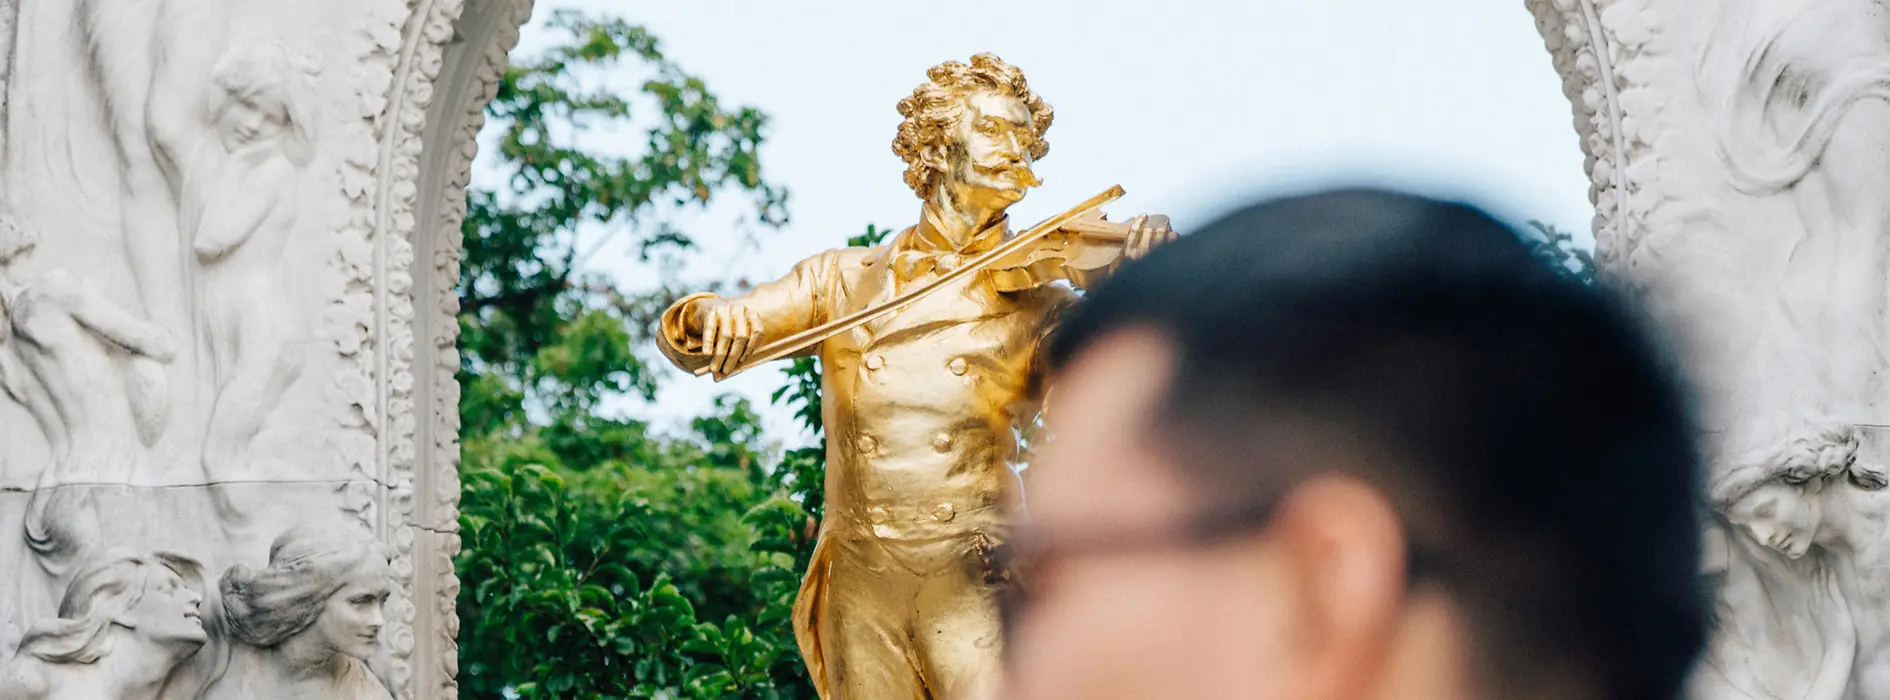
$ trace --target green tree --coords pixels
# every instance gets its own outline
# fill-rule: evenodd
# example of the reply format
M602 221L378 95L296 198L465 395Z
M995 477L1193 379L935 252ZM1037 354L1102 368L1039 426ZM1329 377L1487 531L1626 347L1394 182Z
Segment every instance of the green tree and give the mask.
M634 290L585 268L599 238L628 236L641 256L687 255L694 240L665 221L674 210L728 200L746 203L763 226L783 221L784 194L763 179L757 154L767 120L755 109L723 105L704 85L667 59L647 31L622 21L557 12L539 27L556 39L550 49L514 58L488 111L488 134L497 137L480 166L504 173L503 186L470 192L460 293L462 418L461 689L468 698L812 698L787 621L818 513L819 453L793 450L782 464L771 457L752 406L727 397L677 436L605 411L607 401L656 399L659 375L648 351L653 318L676 297L668 282ZM818 368L798 364L777 400L818 406ZM641 148L621 154L594 147L596 133L635 133ZM601 76L642 75L634 91L611 91Z
M687 256L695 241L668 221L677 209L731 200L749 208L764 227L784 220L785 194L763 178L758 155L767 119L753 108L724 106L704 84L664 57L656 38L629 22L560 12L538 25L555 40L549 49L514 58L488 111L488 133L496 144L481 155L481 167L504 174L502 185L470 192L460 291L462 420L461 689L467 698L813 698L789 620L823 507L824 450L817 446L772 453L752 405L727 397L677 435L607 412L610 401L655 401L660 391L650 329L657 314L677 297L675 279L636 289L585 270L600 240L626 237L641 257ZM819 362L803 358L786 366L787 383L772 397L820 435ZM1591 276L1592 263L1567 234L1537 223L1541 254L1581 277ZM602 134L630 134L639 148L620 154L595 146ZM611 90L603 76L641 76L635 90ZM888 232L870 226L852 245L877 244Z

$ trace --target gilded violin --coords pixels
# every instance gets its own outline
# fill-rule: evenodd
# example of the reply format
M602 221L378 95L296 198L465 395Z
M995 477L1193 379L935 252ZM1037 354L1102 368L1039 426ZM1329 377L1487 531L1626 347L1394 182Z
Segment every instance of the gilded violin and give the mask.
M1130 227L1128 223L1108 222L1098 208L1126 194L1119 184L1062 213L1052 216L958 267L891 300L783 338L751 351L735 370L716 377L717 382L768 362L783 358L893 312L972 274L987 274L999 291L1014 292L1066 280L1080 287L1106 273L1122 260ZM1151 216L1149 220L1165 226L1166 217ZM694 372L698 376L711 374L706 366Z

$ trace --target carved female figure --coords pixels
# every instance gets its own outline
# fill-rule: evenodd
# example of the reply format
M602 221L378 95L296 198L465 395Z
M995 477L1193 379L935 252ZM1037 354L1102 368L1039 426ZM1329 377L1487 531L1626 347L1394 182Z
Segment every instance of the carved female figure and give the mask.
M1818 440L1800 440L1770 459L1730 471L1712 484L1712 500L1729 528L1721 606L1733 614L1723 615L1716 656L1734 656L1718 666L1723 677L1740 676L1746 695L1720 693L1699 695L1708 698L1770 697L1819 698L1880 697L1890 690L1890 573L1890 559L1884 551L1886 474L1881 468L1857 461L1854 431L1838 430ZM1753 694L1755 688L1771 694Z
M239 46L215 64L212 106L214 133L204 138L184 175L180 220L202 269L200 284L203 340L207 350L207 372L216 391L202 456L210 483L253 477L242 473L247 447L299 369L286 343L294 327L281 268L283 252L298 218L297 191L300 171L311 159L312 100L305 83L313 71L278 44Z
M85 282L63 270L54 269L25 284L14 284L5 273L6 266L32 248L32 237L0 217L0 389L32 414L52 449L52 462L43 470L28 507L26 537L46 572L58 576L100 539L93 489L65 485L133 484L145 459L144 449L161 435L166 418L165 376L160 363L169 362L174 351L169 334L106 299ZM129 358L121 372L118 358L122 355Z
M7 2L25 14L37 5L37 23L70 25L63 35L40 28L21 27L21 31L75 41L82 73L59 85L40 83L36 89L88 89L92 94L67 110L36 114L21 107L27 118L8 125L22 129L9 137L23 158L68 158L76 143L65 143L63 120L93 120L107 127L115 157L116 192L80 194L67 181L22 188L13 195L48 199L34 208L44 211L81 207L94 209L117 226L142 316L186 339L194 334L193 265L187 236L180 231L178 196L189 153L199 134L209 129L203 118L203 85L220 51L227 45L228 24L240 0L70 0L59 3ZM185 344L172 366L170 405L188 417L182 430L200 430L202 418L196 392L200 359L195 344ZM198 436L171 431L164 442L194 445ZM15 90L16 108L35 96L24 90ZM41 65L70 71L58 59ZM26 151L29 140L43 143ZM38 117L53 123L34 123Z
M302 524L282 534L272 545L268 567L259 572L239 563L221 579L222 602L237 646L227 674L208 689L204 700L245 700L261 697L283 700L391 700L391 695L365 664L375 651L384 621L383 608L392 591L392 571L387 550L364 529L347 523Z
M1708 525L1708 533L1717 543L1720 554L1709 565L1708 574L1717 581L1716 632L1694 672L1689 695L1694 700L1848 700L1851 673L1856 661L1857 631L1835 567L1821 552L1794 560L1755 541L1736 526L1716 520Z
M140 554L114 552L101 557L79 571L67 589L57 618L39 623L27 632L14 659L0 669L0 700L152 700L164 693L177 667L198 652L208 639L200 611L203 583L201 567L190 558L168 553Z

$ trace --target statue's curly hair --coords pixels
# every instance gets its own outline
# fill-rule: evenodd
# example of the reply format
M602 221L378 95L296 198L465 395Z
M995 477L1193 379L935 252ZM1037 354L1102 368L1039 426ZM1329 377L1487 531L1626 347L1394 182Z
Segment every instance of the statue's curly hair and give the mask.
M899 102L898 110L904 119L893 142L893 152L908 164L903 178L919 197L925 198L947 166L946 154L951 131L964 112L964 97L979 90L991 90L1021 98L1029 111L1035 136L1029 155L1032 160L1040 159L1048 153L1048 144L1044 137L1055 116L1052 107L1030 89L1021 70L989 52L972 56L970 65L956 61L945 62L927 70L929 80Z

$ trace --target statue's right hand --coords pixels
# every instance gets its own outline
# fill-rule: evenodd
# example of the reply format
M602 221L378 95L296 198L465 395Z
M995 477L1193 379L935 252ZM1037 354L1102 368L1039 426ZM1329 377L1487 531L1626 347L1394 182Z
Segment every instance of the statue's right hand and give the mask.
M703 351L710 356L709 368L718 378L727 376L739 367L750 351L760 346L764 329L760 315L750 307L738 303L714 302L703 304L698 311Z

